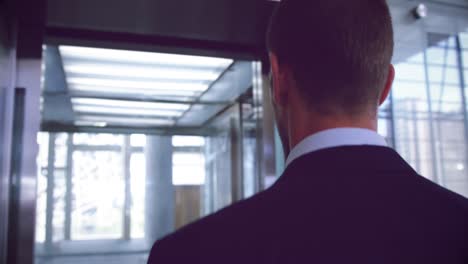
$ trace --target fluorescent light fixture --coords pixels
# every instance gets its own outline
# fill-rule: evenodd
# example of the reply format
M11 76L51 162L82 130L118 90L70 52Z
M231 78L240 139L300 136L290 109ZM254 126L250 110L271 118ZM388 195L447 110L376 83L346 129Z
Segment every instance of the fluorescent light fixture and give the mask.
M162 103L144 102L136 101L114 100L109 99L89 98L72 98L71 100L73 105L77 105L98 106L103 107L103 106L123 108L137 109L168 110L173 110L181 112L188 110L188 108L191 106L187 104L166 103Z
M76 74L92 76L126 77L135 78L157 79L176 80L210 81L211 82L217 79L221 73L221 71L199 70L187 70L179 69L181 70L156 67L128 66L120 66L113 64L76 64L69 65L65 64L65 71L69 74Z
M106 127L107 125L107 123L105 122L100 122L84 121L76 121L73 123L77 126L89 126L102 127Z
M139 63L152 64L182 65L187 66L206 66L225 68L229 66L233 61L229 59L209 57L184 55L168 54L148 52L134 51L110 49L97 48L70 46L60 46L59 49L63 58L72 58L89 59L106 61Z
M98 93L105 94L121 94L130 95L133 97L141 97L152 96L159 97L157 96L172 97L195 97L199 96L202 92L188 91L171 90L139 89L130 88L114 87L107 87L87 85L70 85L69 87L70 91L75 92L82 92L88 94L94 94Z
M208 89L208 85L201 83L192 83L188 84L173 82L161 82L153 81L155 82L141 81L118 80L112 79L86 78L76 77L68 78L67 80L69 84L87 85L116 87L120 88L135 89L141 88L142 89L155 89L172 90L191 91L202 92Z
M179 111L169 110L164 110L142 109L118 108L95 106L80 105L78 106L73 106L73 110L78 113L82 113L105 114L111 114L127 116L138 115L148 116L171 117L176 117L181 116L183 112Z
M105 116L85 115L79 115L77 118L77 122L87 121L90 122L103 122L107 123L107 126L112 125L121 125L142 126L170 126L174 125L174 121L169 119L146 118L126 117L109 117Z

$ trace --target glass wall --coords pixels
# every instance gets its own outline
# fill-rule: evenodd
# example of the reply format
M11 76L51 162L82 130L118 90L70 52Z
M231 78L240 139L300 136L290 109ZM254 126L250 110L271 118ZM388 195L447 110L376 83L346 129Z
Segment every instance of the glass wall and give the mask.
M69 254L79 255L93 251L111 251L117 241L135 241L144 238L145 222L145 172L144 135L128 135L72 133L39 133L38 138L40 149L38 160L39 167L37 197L36 236L36 257L37 263L58 263ZM82 242L92 242L91 246L87 246Z
M236 184L237 172L233 169L239 161L234 150L240 146L233 135L240 135L235 124L238 120L240 108L236 105L214 124L221 125L227 120L232 124L209 136L149 136L138 134L131 135L94 133L39 133L38 140L40 151L38 158L39 169L38 174L36 229L36 263L82 263L91 255L103 258L105 262L115 259L122 263L146 263L146 257L154 241L162 236L224 207L241 198L233 195L238 188L248 194L253 191L254 176L249 174L243 186ZM253 166L257 163L254 153L248 159L251 165L245 165L246 171L254 171ZM253 144L249 144L246 151L250 151ZM248 142L255 139L250 138L243 141Z
M394 147L419 173L433 181L453 191L468 197L467 148L467 137L468 133L467 120L466 88L468 37L468 32L457 35L429 34L427 38L427 49L414 55L402 62L395 65L396 71L396 77L390 103L390 118L383 120L379 123L383 132L388 126L393 124L394 138Z

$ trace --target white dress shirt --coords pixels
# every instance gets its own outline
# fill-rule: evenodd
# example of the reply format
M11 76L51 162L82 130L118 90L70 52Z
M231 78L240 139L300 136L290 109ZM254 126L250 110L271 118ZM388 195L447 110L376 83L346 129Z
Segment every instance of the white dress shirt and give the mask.
M325 130L309 136L304 139L292 149L287 158L285 166L287 167L291 162L303 155L316 151L329 148L344 146L360 146L364 145L381 146L388 146L384 138L376 132L372 130L359 128L337 128L333 129Z

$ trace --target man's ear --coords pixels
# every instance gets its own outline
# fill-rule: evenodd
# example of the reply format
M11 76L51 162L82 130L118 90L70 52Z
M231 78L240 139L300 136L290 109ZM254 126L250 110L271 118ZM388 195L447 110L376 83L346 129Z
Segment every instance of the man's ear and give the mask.
M276 105L283 106L287 104L288 96L288 90L285 84L286 79L285 73L285 69L281 68L279 64L277 56L273 53L269 53L271 68L271 78L272 85L271 90L272 100Z
M385 101L390 93L393 83L395 76L395 70L393 65L391 63L390 65L388 75L384 88L379 99L379 105L382 105Z

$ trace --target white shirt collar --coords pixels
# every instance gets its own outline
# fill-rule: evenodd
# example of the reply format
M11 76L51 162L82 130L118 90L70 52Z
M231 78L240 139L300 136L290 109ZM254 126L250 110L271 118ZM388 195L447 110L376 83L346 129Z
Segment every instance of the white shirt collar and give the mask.
M306 154L323 149L344 146L368 145L379 146L388 146L384 138L374 131L360 128L338 128L334 129L325 130L309 136L304 139L292 149L287 158L286 163L286 167L294 160Z

